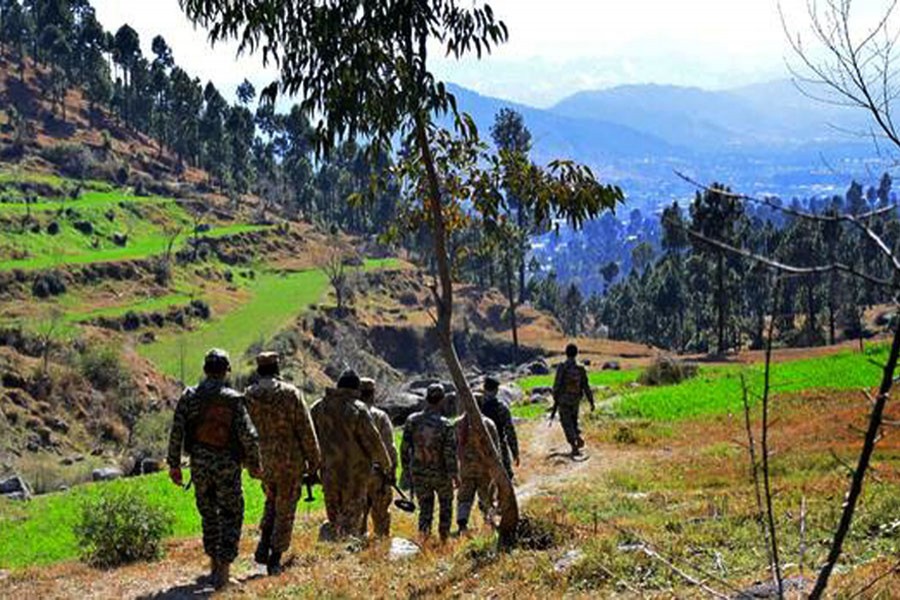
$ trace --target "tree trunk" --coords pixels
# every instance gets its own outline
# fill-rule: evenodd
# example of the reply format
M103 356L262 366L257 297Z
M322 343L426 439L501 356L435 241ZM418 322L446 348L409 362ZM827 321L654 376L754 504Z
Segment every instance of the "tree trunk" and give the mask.
M447 232L442 209L440 185L429 143L424 116L420 113L416 115L415 122L417 141L426 173L429 194L425 200L426 210L430 215L436 263L440 288L434 290L437 304L437 331L442 354L458 393L462 408L468 418L472 440L479 455L488 464L491 475L498 489L501 520L498 527L500 547L508 548L515 544L519 515L517 500L511 481L502 463L499 452L490 439L482 419L481 414L465 376L453 342L452 330L453 291L450 265L446 245Z
M524 249L528 242L523 242L518 258L519 262L518 266L519 282L519 295L518 304L521 305L525 303L527 299L526 280L526 263L527 253ZM517 214L519 232L528 240L524 227L525 220L524 215L524 209L521 202L519 202Z
M888 360L884 367L879 392L875 400L857 466L852 476L850 488L847 494L839 524L835 532L830 550L826 561L809 596L810 600L817 600L822 597L828 585L830 576L842 552L843 545L852 523L856 506L862 491L864 480L882 427L883 415L893 385L895 372L900 354L900 327L895 326L894 336Z
M506 267L507 296L509 304L510 320L513 343L513 364L519 365L519 346L517 326L517 318L516 311L517 305L515 295L515 291L513 283L514 275L514 268L511 260L507 256Z
M724 286L724 279L725 259L724 254L720 252L718 256L717 273L717 353L723 355L726 349L725 330L725 308L726 300Z

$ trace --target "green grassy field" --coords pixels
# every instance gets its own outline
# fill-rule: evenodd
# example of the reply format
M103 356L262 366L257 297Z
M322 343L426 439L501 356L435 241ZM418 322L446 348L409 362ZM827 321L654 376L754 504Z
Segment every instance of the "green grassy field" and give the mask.
M213 347L226 349L236 361L255 343L266 341L286 327L311 305L320 302L328 287L327 277L320 269L289 273L262 272L246 285L253 297L247 303L223 316L202 324L194 331L161 336L156 342L139 348L139 353L153 362L165 373L177 379L189 381L196 377L202 364L202 359L207 350ZM366 270L389 267L394 260L371 260L366 262Z
M751 393L751 402L756 403L762 390L763 378L763 365L754 365L749 367L735 366L702 367L697 377L673 386L650 387L628 390L614 408L616 415L623 417L670 421L710 415L742 413L743 408L741 374L746 376ZM886 360L887 347L881 345L869 347L864 355L848 351L829 356L772 364L771 390L773 395L812 389L859 389L876 387L880 382L881 370L875 363Z
M172 538L197 537L201 532L199 516L196 510L193 490L187 492L170 483L165 472L155 475L104 483L82 485L62 493L40 496L27 503L0 500L0 568L13 569L42 565L77 558L78 549L73 530L83 503L105 489L116 490L130 489L152 499L154 504L166 508L174 518ZM244 485L245 497L245 524L256 524L261 517L264 501L259 483L248 478L245 473ZM316 502L308 504L301 502L297 507L301 516L304 511L323 507L321 489L314 491Z
M67 311L65 317L68 322L79 323L102 317L113 318L122 316L129 312L141 313L146 312L163 311L173 306L182 306L187 304L193 299L189 294L178 292L162 296L150 298L124 305L86 311L82 310Z

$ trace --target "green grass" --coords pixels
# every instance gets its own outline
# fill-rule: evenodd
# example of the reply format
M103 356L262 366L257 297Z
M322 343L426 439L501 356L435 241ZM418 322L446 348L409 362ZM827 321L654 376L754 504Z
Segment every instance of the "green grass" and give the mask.
M288 273L262 272L246 286L253 296L247 303L223 316L202 324L194 331L161 336L156 342L139 348L140 354L152 361L165 373L177 379L190 381L199 373L203 357L210 348L216 347L228 350L235 362L253 345L259 342L263 343L285 328L311 305L319 302L328 288L328 279L320 269ZM397 262L389 259L367 261L365 268L369 270L389 267Z
M602 386L611 387L622 387L635 381L640 374L640 370L624 370L618 371L609 370L605 371L597 371L589 373L589 382L592 387L598 387ZM554 375L546 375L542 376L532 376L522 379L517 382L520 387L527 392L536 387L552 387L554 380Z
M170 511L174 518L173 538L197 537L201 532L199 516L196 510L193 490L186 492L170 483L165 472L155 475L106 483L82 485L63 493L40 496L27 503L15 503L11 501L0 501L0 568L13 569L43 565L76 558L79 552L73 530L83 503L103 489L121 490L132 489L150 499L153 503ZM262 513L264 499L259 482L249 479L245 474L244 485L245 507L245 525L258 523ZM316 490L316 503L298 505L298 511L323 507L321 490Z
M163 311L173 306L180 306L188 304L193 298L188 294L182 293L175 293L146 299L128 304L86 311L67 312L65 317L67 321L74 323L80 323L103 317L111 318L120 317L129 312L143 313Z
M671 421L710 415L742 413L741 373L746 376L751 392L751 399L755 404L763 382L763 365L754 365L749 367L731 366L701 367L699 375L678 385L642 388L627 392L615 406L615 413L622 417ZM886 360L887 347L881 345L869 347L865 354L846 351L834 355L773 364L771 392L775 394L814 389L858 389L876 387L880 381L881 369L870 361L879 362Z

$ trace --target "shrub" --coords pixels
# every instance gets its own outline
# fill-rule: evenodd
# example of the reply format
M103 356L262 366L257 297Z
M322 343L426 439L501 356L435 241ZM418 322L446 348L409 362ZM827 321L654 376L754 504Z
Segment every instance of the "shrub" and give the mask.
M81 374L97 388L101 390L107 390L118 386L123 382L130 380L130 374L127 368L122 362L116 349L111 346L89 347L81 356L80 367Z
M135 453L146 456L155 457L162 457L166 455L168 442L169 432L173 417L171 411L147 412L138 418L134 426L131 445Z
M697 375L698 369L696 364L686 362L670 357L659 357L640 375L639 382L643 385L654 386L678 384Z
M50 272L42 273L36 276L32 284L32 293L35 297L42 298L47 298L53 296L57 296L65 293L67 288L63 277L59 272L51 271Z
M94 161L93 157L89 150L80 144L66 143L49 147L41 152L42 157L54 164L59 168L62 173L68 176L80 179L85 178L93 167Z
M89 499L82 505L78 521L73 529L80 548L80 558L89 565L99 568L110 568L137 561L155 560L162 555L162 539L172 531L173 516L163 508L152 504L147 497L127 488L121 487L114 490L103 490L97 497Z

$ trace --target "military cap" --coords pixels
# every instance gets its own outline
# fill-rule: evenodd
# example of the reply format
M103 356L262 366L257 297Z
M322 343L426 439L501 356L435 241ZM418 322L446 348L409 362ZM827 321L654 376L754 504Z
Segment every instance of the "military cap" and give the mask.
M360 378L360 392L366 392L371 393L375 391L376 383L374 379L368 378Z
M444 387L440 384L432 384L427 388L426 399L431 403L435 403L440 401L444 399L445 395Z
M213 348L206 353L204 360L204 368L218 369L219 370L223 369L227 370L230 369L230 358L227 352L221 349Z
M279 357L278 353L274 352L260 352L256 358L257 366L261 367L268 366L278 366L279 361Z
M484 388L487 390L495 390L499 389L500 385L500 381L495 377L490 375L484 378Z
M338 381L337 386L340 389L360 390L360 379L357 373L353 369L348 369L342 373Z

